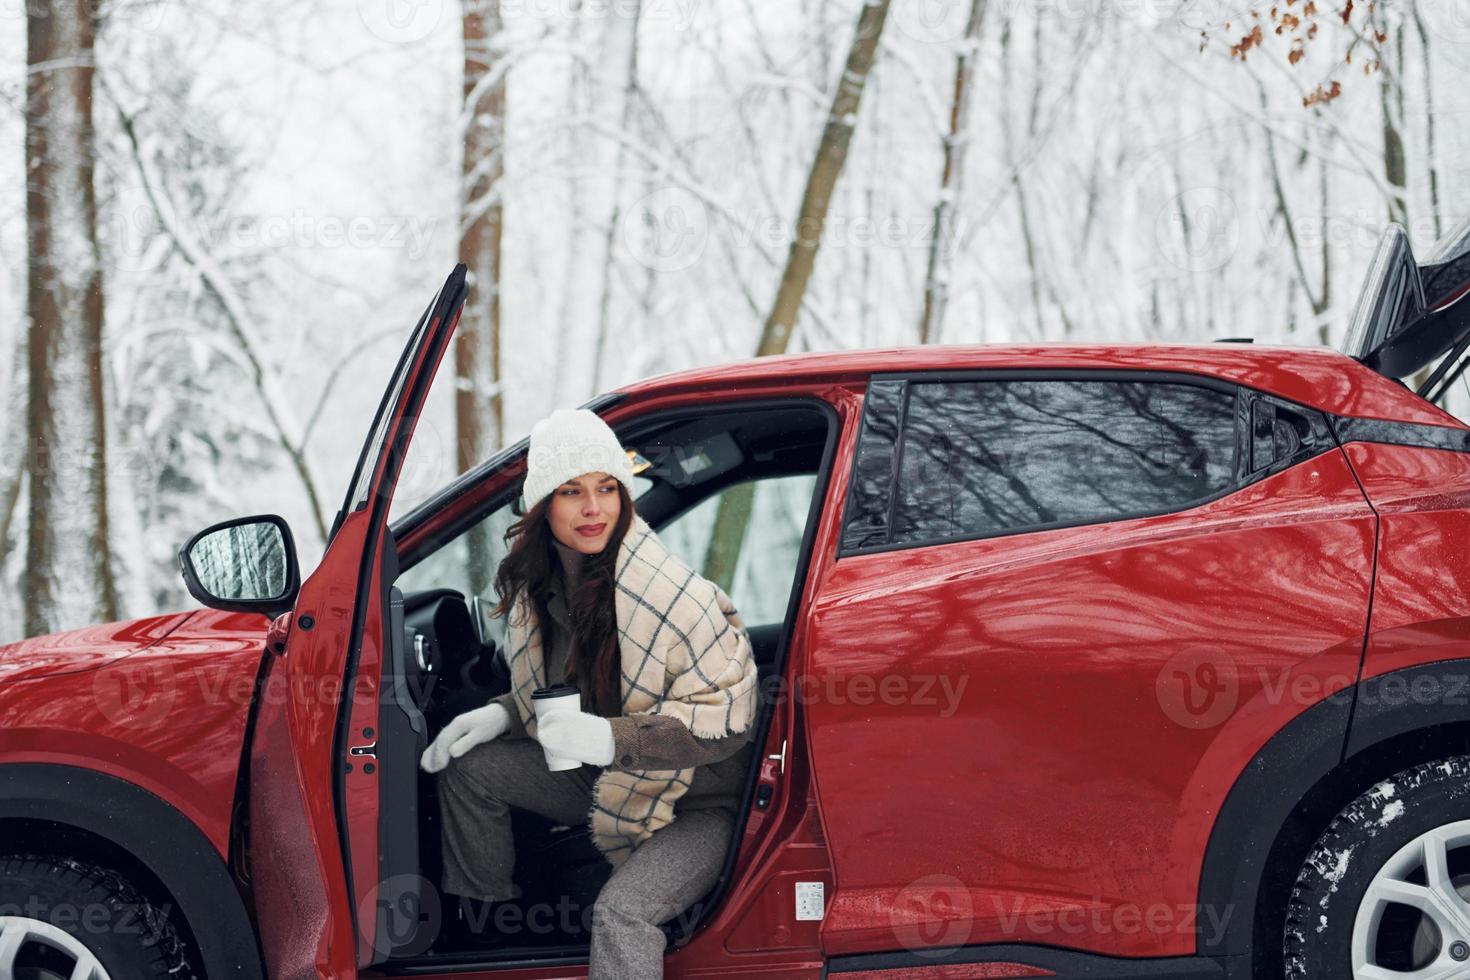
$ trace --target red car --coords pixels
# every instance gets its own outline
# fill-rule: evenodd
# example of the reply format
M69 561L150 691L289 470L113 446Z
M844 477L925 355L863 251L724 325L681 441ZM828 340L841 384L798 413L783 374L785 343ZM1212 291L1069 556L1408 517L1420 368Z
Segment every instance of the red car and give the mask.
M1253 346L952 346L775 357L667 375L590 401L637 457L639 511L673 547L721 578L749 626L765 690L743 821L718 886L687 915L669 924L668 976L909 978L1055 977L1455 977L1470 969L1470 431L1433 402L1464 368L1470 331L1470 233L1418 264L1399 233L1386 239L1357 312L1350 352ZM390 522L388 516L418 416L465 299L461 266L419 322L382 402L319 569L300 583L289 531L277 517L245 518L202 531L180 551L189 590L210 608L30 639L0 650L0 978L367 977L560 978L586 976L585 912L608 871L584 832L516 814L522 903L474 937L445 929L435 783L416 760L445 720L502 689L501 630L480 608L524 474L524 439Z

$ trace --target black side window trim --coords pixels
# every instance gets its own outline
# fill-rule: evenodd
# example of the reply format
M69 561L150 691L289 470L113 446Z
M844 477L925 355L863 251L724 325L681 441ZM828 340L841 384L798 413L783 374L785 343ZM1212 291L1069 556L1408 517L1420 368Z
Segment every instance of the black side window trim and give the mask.
M1402 422L1341 416L1332 416L1330 420L1334 434L1340 443L1361 442L1470 453L1470 429L1419 423Z
M1228 393L1235 397L1234 478L1217 492L1166 509L1130 512L1101 519L1082 519L1010 528L998 531L850 547L845 544L849 520L855 511L856 473L863 447L860 438L854 457L841 524L836 558L1019 535L1049 530L1098 525L1185 512L1226 497L1250 485L1338 447L1338 440L1324 413L1245 386L1205 376L1179 372L1117 370L1037 369L1003 369L999 370L874 373L868 382L902 382L903 388L899 426L906 421L910 383L965 381L1102 381L1186 385ZM1265 401L1299 414L1308 420L1313 437L1300 453L1254 470L1250 468L1252 436L1251 425L1256 401ZM890 533L904 438L900 427L894 452L893 480L888 487L888 522L884 533ZM868 400L865 394L860 421L866 417Z

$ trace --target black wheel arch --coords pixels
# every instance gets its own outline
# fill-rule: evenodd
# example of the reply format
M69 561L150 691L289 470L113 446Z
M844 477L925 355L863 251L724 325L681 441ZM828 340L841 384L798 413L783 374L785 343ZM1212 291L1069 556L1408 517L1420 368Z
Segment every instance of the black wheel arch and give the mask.
M1262 906L1273 906L1277 889L1290 889L1290 875L1268 877L1275 862L1302 856L1339 810L1374 782L1415 763L1445 754L1470 753L1470 659L1454 659L1411 667L1367 679L1312 706L1281 729L1246 766L1231 789L1215 821L1205 853L1197 898L1201 908L1229 914L1228 927L1212 942L1204 930L1197 932L1198 955L1223 958L1243 969L1239 976L1271 976L1269 950L1262 949Z
M207 978L265 978L258 940L245 904L224 860L196 825L162 798L124 779L80 767L37 763L0 764L0 823L59 825L106 841L147 869L167 892L186 921Z

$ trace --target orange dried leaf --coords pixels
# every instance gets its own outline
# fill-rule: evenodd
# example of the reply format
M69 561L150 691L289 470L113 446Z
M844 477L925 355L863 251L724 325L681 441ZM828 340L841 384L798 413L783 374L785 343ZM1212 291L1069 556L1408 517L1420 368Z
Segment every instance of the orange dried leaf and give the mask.
M1303 101L1304 107L1309 108L1315 105L1325 104L1335 100L1341 96L1342 88L1339 82L1333 81L1329 87L1318 86L1316 90L1305 97Z
M1247 54L1253 47L1259 47L1263 42L1263 32L1258 24L1251 32L1243 37L1239 43L1231 47L1231 57L1238 57L1244 61Z

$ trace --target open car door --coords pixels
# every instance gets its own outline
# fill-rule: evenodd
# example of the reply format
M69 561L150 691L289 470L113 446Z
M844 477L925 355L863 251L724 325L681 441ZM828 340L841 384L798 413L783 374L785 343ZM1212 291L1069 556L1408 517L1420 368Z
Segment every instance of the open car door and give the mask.
M1417 385L1418 393L1435 402L1470 364L1466 357L1470 342L1470 250L1470 221L1466 221L1436 244L1423 264L1415 258L1404 230L1397 224L1390 225L1382 238L1354 312L1345 352L1381 373L1396 379L1406 378L1439 360L1437 368Z
M457 265L417 324L383 396L319 568L303 583L289 623L275 623L272 633L288 630L263 668L251 730L248 834L252 888L268 973L273 978L354 977L359 966L383 959L402 937L394 935L395 917L417 916L418 876L397 873L405 843L379 834L380 797L415 785L417 759L409 742L393 740L397 756L387 759L377 746L383 723L412 728L390 693L379 692L384 661L393 649L388 592L397 553L386 531L389 508L415 426L436 371L449 344L466 297L466 268Z

